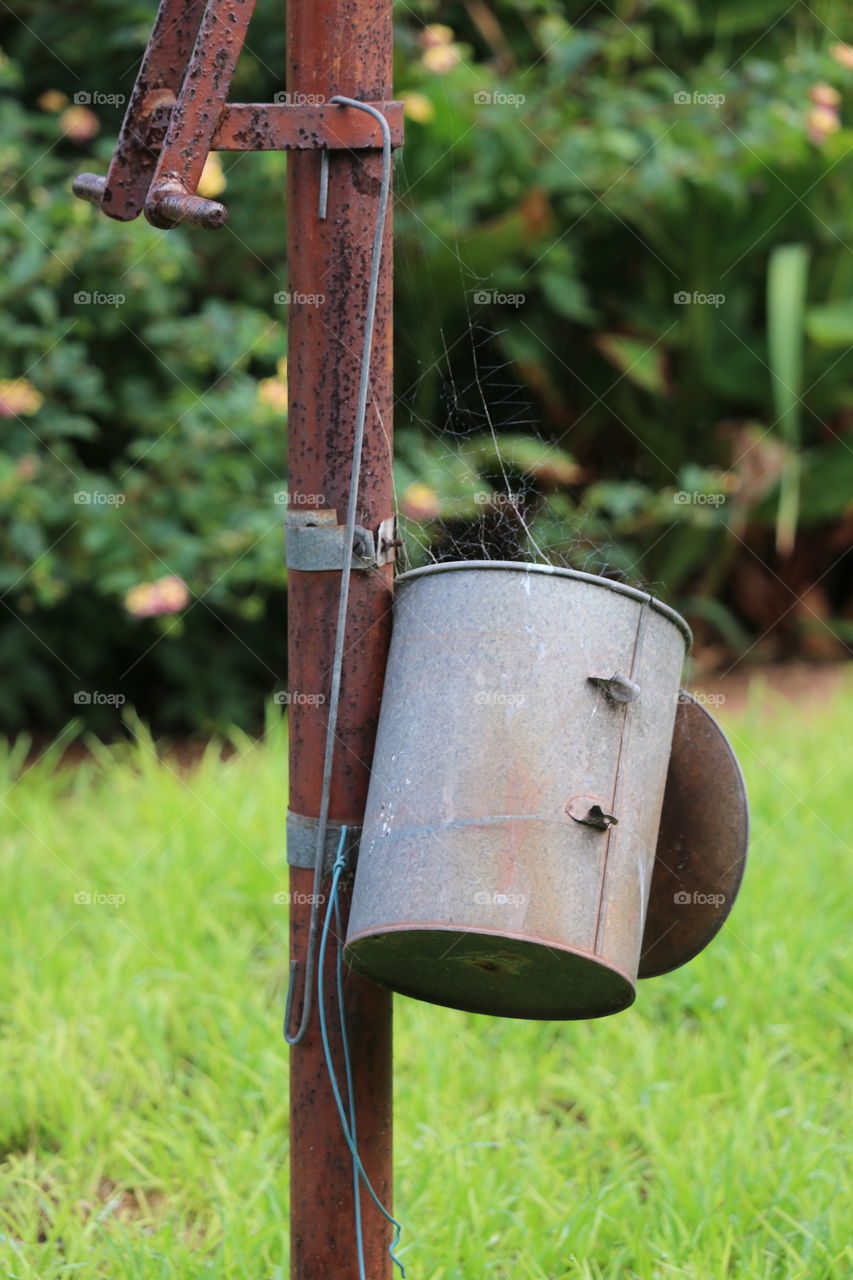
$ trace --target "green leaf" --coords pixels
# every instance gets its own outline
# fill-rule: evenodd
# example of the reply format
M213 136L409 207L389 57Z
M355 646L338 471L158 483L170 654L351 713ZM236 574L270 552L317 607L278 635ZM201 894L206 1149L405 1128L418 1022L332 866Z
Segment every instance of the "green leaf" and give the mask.
M805 317L805 329L809 338L820 345L827 347L846 347L853 344L853 298L847 298L836 302L809 308Z
M802 519L810 524L838 520L853 508L853 451L844 444L840 444L822 451L815 451L804 460L802 490Z
M656 344L648 340L624 335L603 333L596 335L594 342L600 353L632 383L656 395L665 396L667 392L665 353L660 342Z
M798 515L800 462L797 450L801 436L800 400L802 389L802 369L805 308L810 251L807 245L791 244L777 246L770 255L767 281L768 353L774 409L782 438L793 448L782 473L776 528L776 545L780 554L790 554L795 539Z

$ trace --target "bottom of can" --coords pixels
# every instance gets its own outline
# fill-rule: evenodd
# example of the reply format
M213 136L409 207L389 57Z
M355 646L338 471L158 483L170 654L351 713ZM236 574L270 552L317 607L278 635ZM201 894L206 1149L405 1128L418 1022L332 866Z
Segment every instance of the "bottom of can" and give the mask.
M549 942L483 930L397 925L393 928L357 935L347 941L343 960L362 975L400 994L446 1007L496 1016L540 1020L594 1019L618 1012L632 1005L637 990L628 975L593 956Z

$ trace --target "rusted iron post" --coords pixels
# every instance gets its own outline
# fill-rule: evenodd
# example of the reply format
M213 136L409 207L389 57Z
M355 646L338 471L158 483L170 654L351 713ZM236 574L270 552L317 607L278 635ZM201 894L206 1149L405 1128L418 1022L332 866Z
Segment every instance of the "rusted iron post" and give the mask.
M301 150L288 155L289 406L288 476L292 510L334 509L342 522L347 502L371 249L378 208L381 153L330 151L326 219L319 218L321 153ZM324 1062L315 1002L306 1037L290 1051L291 1145L291 1280L359 1280L355 1250L352 1160L342 1134ZM391 0L290 0L287 17L287 87L292 100L324 101L338 93L365 101L390 99L392 72ZM393 566L352 573L344 666L329 820L360 824L364 810L388 644ZM391 998L388 992L348 972L345 990L361 1160L381 1200L391 1205ZM392 324L391 220L389 216L382 264L357 522L372 531L391 514ZM288 583L289 679L291 690L328 697L340 572L291 570ZM311 819L319 815L327 704L294 697L290 710L290 809ZM291 960L297 962L295 1024L299 1016L313 871L291 867ZM389 1228L366 1194L361 1195L366 1271L375 1280L390 1276ZM340 1033L333 1017L332 1046L339 1073L342 1069ZM349 909L349 888L341 901L344 927ZM330 950L327 990L335 990Z

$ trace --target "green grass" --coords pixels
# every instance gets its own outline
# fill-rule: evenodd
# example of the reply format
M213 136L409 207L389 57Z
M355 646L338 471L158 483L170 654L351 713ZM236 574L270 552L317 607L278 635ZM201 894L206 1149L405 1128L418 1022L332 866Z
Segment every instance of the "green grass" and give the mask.
M635 1007L616 1017L588 1024L543 1024L493 1020L397 1000L396 1206L405 1223L404 1254L412 1280L677 1280L847 1280L843 1066L853 748L853 683L830 706L762 710L756 705L727 722L746 770L755 819L750 868L730 925L697 962L642 987ZM224 762L213 748L188 775L157 762L150 741L111 751L70 770L48 758L25 773L19 751L0 766L3 903L0 1012L0 1274L13 1277L214 1278L265 1280L287 1276L287 1054L280 1038L286 911L273 897L286 883L282 845L285 763L284 728L273 722L263 745L236 740L237 752ZM125 895L121 905L74 903L78 893Z

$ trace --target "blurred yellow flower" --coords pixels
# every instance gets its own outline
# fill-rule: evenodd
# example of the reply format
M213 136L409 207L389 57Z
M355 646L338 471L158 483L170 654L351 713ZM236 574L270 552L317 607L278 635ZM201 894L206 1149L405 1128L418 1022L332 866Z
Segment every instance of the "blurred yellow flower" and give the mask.
M836 62L848 69L853 70L853 46L843 43L836 43L830 46L829 52Z
M822 106L815 106L807 114L806 120L809 139L816 144L820 144L841 128L840 120L837 112L830 107Z
M413 520L424 521L435 519L439 514L440 507L438 495L434 490L422 482L414 482L403 492L400 498L400 511L406 517Z
M227 179L223 171L219 155L212 152L207 156L197 190L197 194L208 199L215 199L227 188Z
M287 408L287 382L277 377L272 377L261 380L258 385L258 401L277 412L284 412Z
M402 95L405 116L419 123L429 123L435 118L435 108L431 99L424 94L417 92L409 92Z
M37 412L43 402L43 397L27 379L15 379L13 380L0 380L0 417L7 417L31 415Z
M456 45L449 46L436 46L426 49L422 57L422 62L426 69L440 75L447 74L460 60L460 55Z
M68 99L66 95L60 91L56 90L47 90L41 94L37 101L40 108L45 111L55 114L63 110L68 104Z
M453 43L454 35L453 29L444 24L435 23L426 25L419 36L420 43L426 48L439 45L447 45Z
M428 24L421 33L419 38L424 50L421 63L429 70L437 74L446 74L461 60L460 47L454 43L454 31L444 24Z
M287 356L282 356L277 363L276 367L277 371L276 376L260 380L258 387L258 401L278 412L285 412L287 408L288 383L287 376Z

